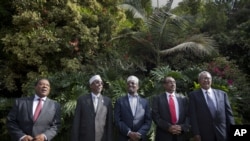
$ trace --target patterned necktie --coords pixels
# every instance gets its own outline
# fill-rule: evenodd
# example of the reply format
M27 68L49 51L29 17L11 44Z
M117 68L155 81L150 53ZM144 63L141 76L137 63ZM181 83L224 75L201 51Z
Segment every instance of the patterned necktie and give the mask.
M35 122L39 116L40 113L42 108L42 98L37 99L39 100L39 101L36 108L33 119Z
M174 101L173 96L171 93L169 96L169 107L171 115L171 118L172 124L176 124L177 120L175 108L175 104Z
M208 91L204 92L206 93L207 100L207 104L212 115L212 117L215 117L216 112L216 108L212 99Z
M97 111L98 101L98 97L94 96L94 107L95 113Z

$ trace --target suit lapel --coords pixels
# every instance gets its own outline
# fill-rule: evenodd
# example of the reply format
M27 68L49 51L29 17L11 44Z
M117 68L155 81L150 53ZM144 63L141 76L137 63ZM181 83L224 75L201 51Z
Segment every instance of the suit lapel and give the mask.
M217 91L214 89L212 89L212 90L214 94L216 105L216 113L220 110L217 109L220 107L220 102L219 101L220 97L218 96L220 96L218 92L219 91ZM216 115L217 115L218 114L216 114Z
M98 100L98 103L96 112L97 114L100 110L101 112L101 110L103 106L103 101L104 103L103 96L101 94Z
M204 103L207 108L207 109L211 116L213 119L213 117L208 106L205 98L202 90L200 88L200 93L199 91L198 95L202 101L202 103ZM213 88L212 90L213 92L216 100L217 106L218 108L218 103L217 99L218 99L216 95L218 94L216 92ZM216 107L216 109L217 109L217 108ZM217 113L217 110L216 111ZM216 113L216 115L217 115L217 114Z
M180 118L184 116L183 113L184 115L184 111L182 110L185 110L181 107L184 107L180 105L182 105L182 99L179 94L176 93L176 97L178 106L179 113L179 117L177 123L180 119ZM184 106L185 106L185 105L184 104Z
M206 105L206 106L209 111L209 106L208 108L207 103L203 93L201 89L200 89L198 93L197 92L197 96L201 101L202 103Z
M137 114L138 112L139 114L139 110L142 109L142 101L140 97L141 96L138 96L136 108L134 118ZM131 113L132 113L132 109L130 108L131 109Z
M166 94L167 93L163 93L160 97L160 101L162 102L159 102L163 104L161 106L165 107L162 109L166 109L166 112L170 115L169 105L168 100Z
M47 97L43 104L41 112L37 119L37 121L42 118L43 115L46 115L46 109L50 109L49 108L50 99Z
M128 96L127 95L123 98L125 99L124 102L127 110L128 108L130 113L133 117L133 115L132 110L130 105Z
M34 96L32 96L28 98L27 103L27 111L30 119L33 121L33 104Z
M95 111L93 103L93 99L91 94L89 94L86 100L87 106L88 107L87 110L88 108L91 113L95 113Z

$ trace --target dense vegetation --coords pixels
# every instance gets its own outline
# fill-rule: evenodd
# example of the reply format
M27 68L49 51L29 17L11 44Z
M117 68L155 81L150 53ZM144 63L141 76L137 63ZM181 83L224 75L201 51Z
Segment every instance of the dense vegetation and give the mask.
M111 97L113 101L126 93L125 80L132 73L140 78L140 94L149 99L153 96L163 92L160 81L166 75L172 75L177 81L177 91L185 95L191 91L198 88L197 75L201 70L208 70L214 75L213 87L222 89L228 93L234 113L237 124L250 123L250 109L249 105L250 99L249 91L250 59L250 0L218 0L214 2L207 0L184 0L175 8L171 10L171 1L161 8L152 8L150 0L87 0L83 1L71 0L8 0L0 0L0 100L0 138L8 140L8 136L5 125L5 119L14 98L34 94L33 84L38 77L47 77L51 80L52 90L50 97L61 103L64 109L62 117L63 123L62 131L56 139L61 140L68 138L77 97L89 93L88 80L92 74L100 74L105 82L103 94ZM153 126L148 138L153 139L154 133Z

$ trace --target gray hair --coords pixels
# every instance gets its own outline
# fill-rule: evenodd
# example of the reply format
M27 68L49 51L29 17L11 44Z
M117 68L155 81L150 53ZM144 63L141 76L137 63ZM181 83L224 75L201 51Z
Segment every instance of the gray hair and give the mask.
M206 71L203 71L199 73L198 76L198 80L200 80L200 77L204 74L208 74L212 79L212 74L211 76L210 72Z

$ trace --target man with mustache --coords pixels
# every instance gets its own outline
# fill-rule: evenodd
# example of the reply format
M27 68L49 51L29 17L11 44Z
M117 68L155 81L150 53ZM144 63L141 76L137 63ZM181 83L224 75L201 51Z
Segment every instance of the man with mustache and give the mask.
M127 79L127 83L128 93L124 96L118 99L115 104L114 112L115 124L119 131L118 140L121 141L145 141L147 140L146 136L151 126L152 121L151 116L150 106L147 100L139 96L138 92L137 92L139 88L139 79L135 76L129 76Z
M193 136L193 141L229 141L229 137L230 125L235 124L233 114L227 94L227 93L221 90L212 88L212 77L210 73L206 71L203 71L198 74L198 81L201 87L194 91L189 94L190 106L190 113L191 129Z
M71 137L71 141L112 141L113 136L112 132L113 124L113 116L112 103L110 98L101 94L101 93L103 89L103 82L100 76L101 75L94 75L89 79L89 83L91 91L89 94L87 94L83 95L78 98L74 117Z

